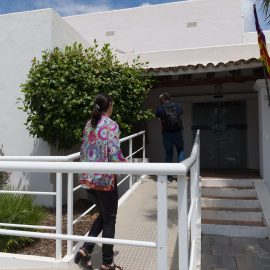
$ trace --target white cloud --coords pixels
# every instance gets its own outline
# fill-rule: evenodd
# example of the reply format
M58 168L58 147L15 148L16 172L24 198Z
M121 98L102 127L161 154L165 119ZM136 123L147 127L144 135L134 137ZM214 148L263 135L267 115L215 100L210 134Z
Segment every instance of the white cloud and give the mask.
M111 10L110 1L102 0L104 1L94 1L93 0L94 4L86 4L76 3L76 0L60 0L56 1L52 0L37 0L35 3L36 8L52 8L62 16L71 16L75 15L93 13Z
M55 9L58 12L63 16L67 16L74 15L83 14L94 13L99 12L106 11L110 10L110 7L105 5L80 5L72 3L73 4L61 6L56 6Z
M146 6L150 6L151 4L148 2L141 4L140 7Z

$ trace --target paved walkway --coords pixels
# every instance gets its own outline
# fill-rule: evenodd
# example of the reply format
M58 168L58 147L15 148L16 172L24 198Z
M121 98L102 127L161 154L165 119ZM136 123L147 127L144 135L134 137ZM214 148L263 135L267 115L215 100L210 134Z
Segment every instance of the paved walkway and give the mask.
M147 177L128 200L119 208L119 212L117 217L116 232L116 238L121 239L148 241L157 242L157 188L156 177ZM157 269L157 250L152 248L135 247L116 245L114 249L116 254L115 258L115 262L124 266L124 270L150 270ZM176 261L172 259L178 257L176 253L175 247L177 244L177 186L175 182L172 184L168 185L168 241L169 245L168 250L168 265L167 269L174 270L178 269ZM99 244L93 254L93 265L96 267L101 265L101 248Z
M202 266L201 270L232 270L236 269L241 270L270 270L270 243L269 239L253 238L230 237L213 235L202 235Z

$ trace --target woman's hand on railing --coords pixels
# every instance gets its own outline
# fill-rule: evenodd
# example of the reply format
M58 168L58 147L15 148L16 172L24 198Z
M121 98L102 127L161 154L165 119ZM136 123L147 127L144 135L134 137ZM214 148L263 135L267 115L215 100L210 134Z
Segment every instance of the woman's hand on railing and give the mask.
M125 158L125 162L130 162L129 159Z

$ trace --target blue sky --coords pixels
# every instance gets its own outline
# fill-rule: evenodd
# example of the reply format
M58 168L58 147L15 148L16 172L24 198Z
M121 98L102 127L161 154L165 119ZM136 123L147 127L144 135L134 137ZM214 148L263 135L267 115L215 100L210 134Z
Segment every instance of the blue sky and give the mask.
M122 9L142 6L149 5L153 5L173 2L177 1L161 0L0 0L0 14L14 13L19 12L28 11L37 9L52 8L62 16L68 16L106 11L118 9ZM270 26L265 23L263 18L261 9L260 8L262 0L258 1L254 0L242 0L242 12L245 18L246 31L255 31L254 25L253 10L253 4L257 2L257 10L260 23L262 30L270 30ZM223 0L216 0L216 4L217 3ZM184 1L192 1L190 0L181 0ZM200 1L204 0L197 0Z

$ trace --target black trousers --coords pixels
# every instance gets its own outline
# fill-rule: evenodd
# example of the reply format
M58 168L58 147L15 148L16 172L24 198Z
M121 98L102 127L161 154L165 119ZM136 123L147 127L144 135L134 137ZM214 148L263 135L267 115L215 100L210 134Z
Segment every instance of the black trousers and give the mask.
M117 182L115 178L115 186L113 191L99 191L91 189L87 190L90 200L95 203L100 213L94 222L89 232L88 236L96 237L102 232L102 238L114 238L115 234L115 229L116 219L118 204L118 195ZM113 245L103 244L102 247L102 258L104 263L109 264L113 263ZM95 245L95 243L85 242L83 246L88 253L92 253Z

